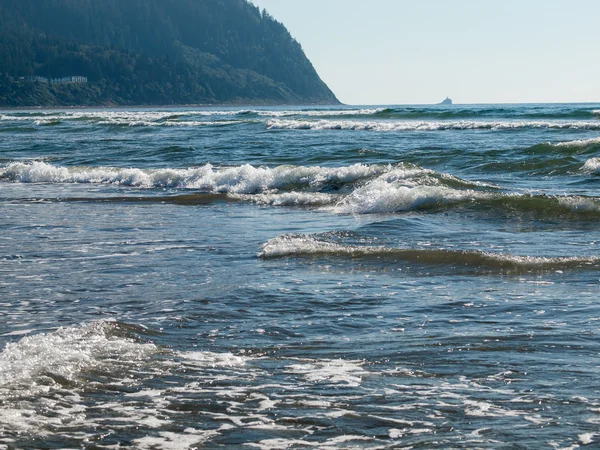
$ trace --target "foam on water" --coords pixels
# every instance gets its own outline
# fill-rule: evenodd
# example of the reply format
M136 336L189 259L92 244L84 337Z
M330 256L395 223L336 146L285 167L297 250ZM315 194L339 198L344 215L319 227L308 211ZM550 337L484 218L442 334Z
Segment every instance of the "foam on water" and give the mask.
M342 214L357 214L390 213L442 205L442 204L473 200L490 195L470 190L457 190L441 186L407 186L378 179L354 191L335 205L332 211Z
M0 425L10 429L31 432L44 433L49 424L62 425L83 420L85 409L79 400L78 390L85 382L80 378L83 373L98 369L105 371L120 370L127 366L133 367L158 351L156 345L139 343L129 339L111 335L119 326L116 322L106 321L98 321L83 326L60 328L55 332L39 334L25 337L17 342L7 344L0 354L0 398L3 402L3 407L0 411ZM47 417L42 414L33 413L41 404L53 412Z
M369 116L380 112L383 108L365 108L361 109L324 109L302 110L197 110L171 111L153 111L149 110L129 111L111 111L107 110L93 111L62 111L39 113L0 114L0 122L29 121L36 125L41 126L57 124L62 122L95 124L139 127L174 126L188 127L199 126L219 126L255 122L260 118L272 118L297 116L318 117ZM195 118L222 118L231 120L191 120Z
M450 175L408 164L358 164L342 167L298 166L256 167L249 164L231 167L213 167L210 163L200 167L153 169L78 166L64 167L53 165L43 161L16 161L0 167L0 180L25 183L85 183L104 184L142 188L163 188L195 190L212 195L227 195L231 199L276 206L314 206L335 214L384 214L418 210L446 209L458 206L478 208L487 207L544 213L551 209L558 214L595 214L600 212L600 200L596 197L536 195L514 192L502 192L498 186L476 181L469 181ZM216 200L198 193L191 195L144 197L105 197L105 201L156 201L180 204L201 204ZM597 158L590 158L582 168L582 172L597 173L599 164ZM84 201L92 199L66 198L65 201Z
M238 194L232 195L232 198L264 205L279 206L313 206L317 207L321 206L333 205L339 201L341 195L311 192L287 192L285 193L257 194L258 195Z
M586 147L597 144L600 144L600 137L597 138L583 139L568 141L559 142L554 144L549 144L556 147L564 147L581 148Z
M426 121L351 121L341 120L337 121L327 120L312 121L308 120L271 119L266 122L266 129L313 130L340 130L385 132L402 131L432 131L455 130L510 130L530 128L565 129L596 130L600 129L600 123L595 121L552 122L548 121Z
M285 257L328 256L358 258L387 258L387 260L394 260L436 265L440 264L460 266L497 268L512 271L547 270L565 268L592 268L597 269L600 258L596 257L543 257L493 253L476 250L452 250L440 248L399 248L379 246L354 245L325 240L311 235L291 234L284 234L268 241L261 246L261 250L257 256L265 259Z
M304 110L271 111L261 110L248 111L254 113L260 116L271 117L305 116L313 117L332 116L370 115L374 115L384 110L384 108L364 108L360 109L348 109L332 110L326 109Z
M131 361L135 361L143 358L157 350L153 344L139 344L129 339L116 338L109 335L110 330L118 326L114 323L109 321L100 321L79 327L59 328L56 332L47 334L39 334L26 337L15 343L8 344L0 354L0 385L4 386L19 385L17 386L34 385L36 378L40 376L56 376L71 382L76 382L79 374L83 371L105 363L123 358Z
M27 438L61 439L62 445L72 447L83 445L111 446L111 433L128 436L129 445L145 449L161 448L176 449L200 445L215 447L230 438L250 448L286 448L292 445L337 449L353 447L378 448L397 445L402 438L438 434L438 444L451 447L455 442L486 445L496 442L477 430L470 435L449 433L447 424L461 417L519 418L533 427L550 423L552 410L541 414L537 404L550 399L541 394L509 383L515 375L508 373L479 380L446 378L400 366L381 371L380 362L347 359L283 358L277 355L249 357L227 352L159 350L154 344L136 342L127 336L129 326L105 320L76 327L62 328L55 332L26 337L6 347L0 355L0 368L4 377L0 383L0 446L20 442L31 446ZM337 420L354 422L357 418L365 419L353 431L337 432ZM596 435L582 431L574 438L585 444L595 442ZM572 398L570 402L586 404L587 400ZM95 374L89 379L81 378L88 373Z
M302 374L310 383L326 382L330 384L346 384L350 386L360 386L363 377L370 373L361 366L365 363L362 361L350 361L338 359L337 360L308 361L298 364L293 364L286 367L287 371L293 373Z
M598 157L592 157L594 158L589 158L585 163L582 168L582 171L588 173L592 174L596 174L600 172L600 158Z
M585 213L596 213L600 211L600 200L597 198L593 198L577 196L573 196L571 197L557 197L557 201L559 205L569 210L574 212Z
M74 111L70 112L59 112L43 114L21 115L0 115L0 121L29 121L38 126L57 125L63 123L68 123L72 125L79 123L102 125L141 127L187 127L210 126L222 126L256 122L256 120L245 118L239 112L217 111L191 111L187 112L157 111ZM189 120L200 117L223 117L230 116L229 120L224 119L214 120Z
M14 162L0 167L0 178L26 183L94 183L113 184L147 188L160 187L197 189L207 192L220 193L237 193L241 194L260 193L275 189L283 189L289 186L316 188L329 184L349 183L372 177L390 170L391 165L372 165L356 164L351 166L335 168L299 166L255 167L248 164L235 167L224 167L218 168L208 164L199 167L183 169L144 169L134 168L128 169L109 167L60 167L41 161L32 162Z
M229 352L225 353L201 352L180 352L176 354L184 359L187 363L203 367L234 367L245 366L249 358L246 357L235 355Z

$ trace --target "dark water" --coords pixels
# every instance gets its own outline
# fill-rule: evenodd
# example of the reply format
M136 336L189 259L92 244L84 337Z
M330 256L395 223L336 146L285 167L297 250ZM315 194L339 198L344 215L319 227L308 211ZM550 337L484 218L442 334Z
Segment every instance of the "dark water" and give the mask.
M566 105L502 105L236 109L0 111L0 448L515 448L593 448L600 443L600 288L600 104Z

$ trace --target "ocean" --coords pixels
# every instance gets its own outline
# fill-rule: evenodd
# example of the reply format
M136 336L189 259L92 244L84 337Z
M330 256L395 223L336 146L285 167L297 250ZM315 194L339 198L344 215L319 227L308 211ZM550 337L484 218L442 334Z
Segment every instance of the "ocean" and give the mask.
M364 448L563 449L600 446L600 104L511 104L507 105L157 108L0 110L0 449L91 448L183 449L187 448L328 449Z

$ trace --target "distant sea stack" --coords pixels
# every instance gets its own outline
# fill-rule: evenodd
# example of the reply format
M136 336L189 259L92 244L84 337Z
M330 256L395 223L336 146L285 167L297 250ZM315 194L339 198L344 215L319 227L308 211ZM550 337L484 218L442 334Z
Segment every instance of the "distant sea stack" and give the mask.
M320 78L299 44L282 24L246 0L0 0L0 106L178 105L185 104L339 104L337 98ZM48 80L86 80L74 82L52 83Z
M436 105L453 105L453 104L452 100L448 97Z

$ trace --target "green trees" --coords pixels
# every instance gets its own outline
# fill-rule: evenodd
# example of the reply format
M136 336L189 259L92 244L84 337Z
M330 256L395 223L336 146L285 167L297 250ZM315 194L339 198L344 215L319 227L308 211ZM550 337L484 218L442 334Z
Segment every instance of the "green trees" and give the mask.
M0 104L7 106L31 105L158 104L224 103L337 103L337 99L319 77L299 45L290 35L284 26L245 0L0 0L0 72L7 75L0 78ZM18 78L32 76L59 77L71 75L87 76L89 81L86 85L50 86Z

